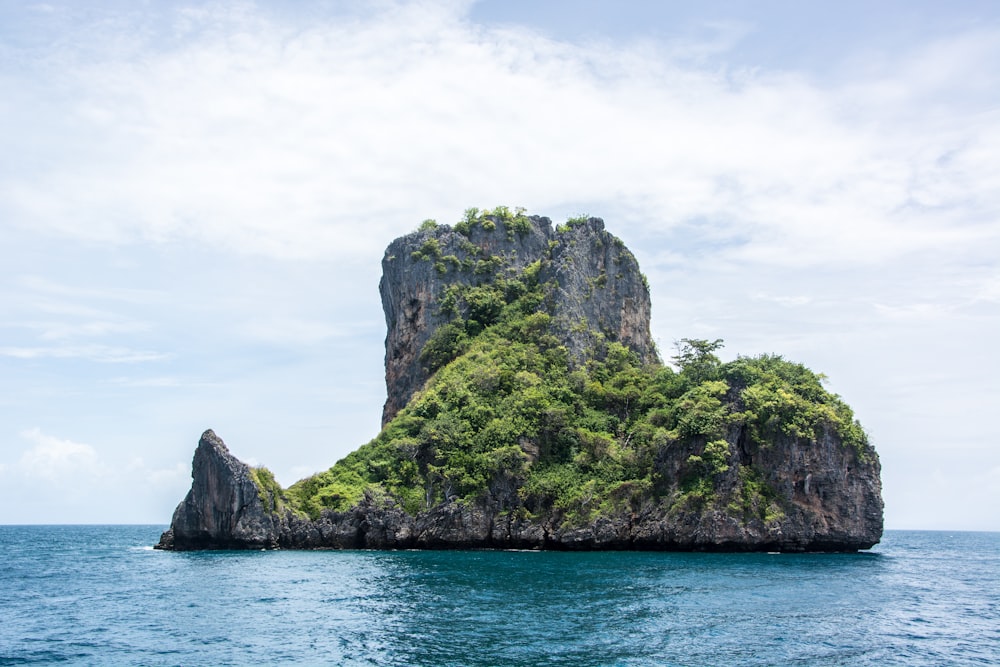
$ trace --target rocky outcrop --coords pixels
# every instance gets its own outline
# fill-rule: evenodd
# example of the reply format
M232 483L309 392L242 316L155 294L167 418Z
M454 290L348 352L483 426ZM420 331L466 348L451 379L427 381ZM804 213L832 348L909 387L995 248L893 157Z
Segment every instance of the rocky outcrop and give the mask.
M265 548L278 546L277 533L278 516L265 510L264 499L266 495L255 481L250 467L230 454L225 444L212 430L206 430L201 437L194 455L192 467L192 488L175 510L170 529L163 534L157 548L200 549Z
M777 411L772 421L762 421L743 403L749 381L715 382L726 416L710 437L697 428L686 438L666 433L653 440L640 486L626 476L600 511L574 512L526 491L524 467L493 472L485 489L460 501L449 491L428 494L420 512L377 484L360 487L339 508L354 503L347 511L335 511L332 504L312 504L281 489L266 470L252 468L235 458L211 429L202 435L193 458L192 486L156 547L170 550L292 548L468 548L834 551L866 550L880 540L883 522L879 458L865 438L845 427L853 423L831 403L817 428L785 428ZM393 242L385 252L380 290L387 323L385 423L391 420L423 388L434 371L422 353L437 331L461 321L463 335L489 324L489 315L470 294L533 275L532 310L537 302L558 349L559 368L579 370L607 342L620 342L645 363L658 361L649 330L649 290L633 256L598 218L580 219L554 229L547 218L489 214L453 227L429 224ZM542 448L523 429L512 435L517 464L542 466ZM419 445L410 442L409 465L430 467ZM607 437L621 450L628 448L630 435L621 430ZM562 417L553 412L553 433ZM559 437L580 438L578 430ZM523 328L511 339L520 344Z
M387 327L385 364L387 395L382 421L387 424L427 380L431 372L419 354L435 331L454 317L440 308L441 297L450 285L472 286L493 282L497 277L513 275L539 260L546 260L538 279L551 282L553 289L546 307L555 320L553 328L578 360L592 348L596 335L628 345L645 362L657 358L650 331L650 298L648 288L634 256L619 239L606 232L601 218L591 218L555 229L547 217L526 216L516 228L510 220L488 215L484 222L459 231L445 224L397 238L389 245L382 260L383 276L379 286Z
M767 473L772 487L780 496L773 500L781 515L765 520L756 506L747 506L744 516L695 503L677 506L644 498L626 510L600 518L586 526L567 525L559 511L531 518L521 512L503 511L494 503L469 504L449 502L412 517L390 499L367 496L347 512L324 511L316 520L287 508L268 512L274 500L253 480L250 468L233 457L212 431L205 432L195 454L192 490L175 512L171 529L164 533L157 548L172 550L284 548L296 549L441 549L476 548L583 550L607 549L728 551L852 551L869 548L879 541L882 531L882 506L879 462L874 450L859 452L827 434L815 442L789 438L760 448L742 441L739 431L732 432L729 441L733 456ZM717 479L720 495L739 502L741 483L736 464ZM691 452L682 449L661 463L665 473L679 469Z

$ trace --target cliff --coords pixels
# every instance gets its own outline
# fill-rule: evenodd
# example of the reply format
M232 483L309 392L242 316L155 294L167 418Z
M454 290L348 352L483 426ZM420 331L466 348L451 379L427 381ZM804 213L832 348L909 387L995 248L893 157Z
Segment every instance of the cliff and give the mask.
M192 488L157 547L167 549L244 548L496 548L847 551L869 548L880 539L883 525L879 457L847 405L822 387L821 378L802 366L770 354L723 363L714 355L722 341L683 340L674 360L679 370L661 364L649 336L649 294L633 255L594 218L575 219L553 228L549 220L501 208L485 213L472 210L454 227L426 221L420 230L391 243L384 257L380 291L387 321L386 356L387 397L381 434L329 469L282 490L266 469L249 467L235 459L211 430L203 435L194 456Z
M582 361L599 336L606 340L622 342L636 352L644 363L657 360L649 329L650 303L648 288L633 255L620 240L605 231L603 219L582 218L554 229L549 218L509 214L484 217L472 210L457 227L427 224L423 230L397 239L388 246L382 261L383 276L379 286L387 327L385 363L387 398L383 411L383 425L389 422L429 378L432 369L427 359L420 356L432 334L457 316L484 324L495 315L495 303L459 301L456 308L442 308L444 298L465 288L494 284L499 279L516 275L535 262L546 259L537 279L552 284L549 307L553 331L566 344L575 361Z

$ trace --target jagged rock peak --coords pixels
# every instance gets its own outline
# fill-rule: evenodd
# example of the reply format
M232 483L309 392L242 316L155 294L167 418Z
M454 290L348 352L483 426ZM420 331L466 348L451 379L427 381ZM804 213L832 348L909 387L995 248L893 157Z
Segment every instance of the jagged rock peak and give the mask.
M218 450L225 454L229 454L229 451L222 439L218 437L212 429L208 429L200 436L198 450Z
M449 287L482 285L520 272L540 261L539 280L552 286L545 307L552 319L552 327L577 361L586 356L598 338L625 343L645 362L658 360L650 332L650 298L648 286L635 258L621 240L606 231L602 218L576 218L554 228L548 217L513 214L502 207L491 213L467 212L465 219L454 226L426 222L419 230L395 240L389 245L382 260L383 274L379 287L387 325L385 365L387 393L382 422L388 423L430 376L430 370L419 355L434 332L457 316L470 317L467 307L458 313L444 311L441 300Z
M210 428L202 434L195 452L192 465L192 488L175 510L170 529L162 535L158 548L172 549L179 545L187 549L251 548L272 546L274 516L266 510L251 468L231 454L222 440Z

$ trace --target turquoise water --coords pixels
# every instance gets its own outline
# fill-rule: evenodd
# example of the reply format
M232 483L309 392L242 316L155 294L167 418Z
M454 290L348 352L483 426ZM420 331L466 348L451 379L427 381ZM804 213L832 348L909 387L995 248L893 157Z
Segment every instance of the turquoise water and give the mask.
M175 665L275 664L404 665L992 665L1000 663L1000 533L889 532L873 552L849 555L494 552L255 552L165 553L150 550L163 526L0 526L0 664Z

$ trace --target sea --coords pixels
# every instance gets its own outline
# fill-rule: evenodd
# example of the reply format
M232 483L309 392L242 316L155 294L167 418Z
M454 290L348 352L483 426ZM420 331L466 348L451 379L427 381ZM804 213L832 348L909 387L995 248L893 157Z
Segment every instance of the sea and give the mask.
M811 665L1000 665L1000 533L888 531L874 550L853 554L735 554L631 552L426 551L245 551L170 553L151 549L165 526L0 526L0 665L574 665Z

